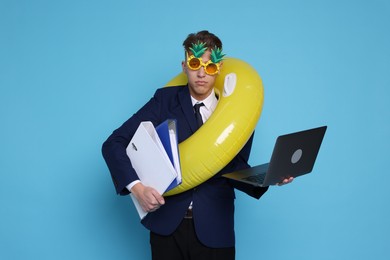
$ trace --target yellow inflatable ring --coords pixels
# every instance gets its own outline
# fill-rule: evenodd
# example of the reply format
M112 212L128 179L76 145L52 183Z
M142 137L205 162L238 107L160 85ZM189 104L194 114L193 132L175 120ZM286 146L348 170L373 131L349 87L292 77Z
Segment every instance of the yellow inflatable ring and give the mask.
M250 137L254 130L261 114L263 102L263 89L262 80L254 68L244 61L234 58L225 58L222 70L216 80L215 90L219 98L218 104L213 114L202 126L202 127L186 140L179 144L179 148L182 176L182 184L165 193L164 196L174 195L191 189L204 182L213 176L229 163L238 153L243 147ZM187 84L187 79L185 73L181 73L168 82L166 86L174 86Z

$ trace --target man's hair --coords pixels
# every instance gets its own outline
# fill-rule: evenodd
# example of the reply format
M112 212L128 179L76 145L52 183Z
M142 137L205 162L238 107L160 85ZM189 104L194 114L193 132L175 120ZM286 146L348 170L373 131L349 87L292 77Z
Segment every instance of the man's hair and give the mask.
M192 33L188 35L186 39L184 40L183 44L185 51L190 52L190 47L192 47L192 44L197 44L198 42L207 44L204 46L210 49L216 48L222 49L222 43L220 39L215 35L205 30L195 33Z

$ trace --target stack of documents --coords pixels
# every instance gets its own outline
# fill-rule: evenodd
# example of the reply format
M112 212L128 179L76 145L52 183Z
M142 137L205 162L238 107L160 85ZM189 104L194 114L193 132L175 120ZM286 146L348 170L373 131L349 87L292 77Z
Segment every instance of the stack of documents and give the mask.
M176 130L176 120L168 119L155 128L150 121L145 121L140 124L129 144L126 150L127 154L131 161L133 167L143 185L152 187L162 194L166 191L175 187L181 183L181 174L179 157L177 131ZM132 193L130 195L141 219L143 219L147 214L147 212L143 210L139 203Z

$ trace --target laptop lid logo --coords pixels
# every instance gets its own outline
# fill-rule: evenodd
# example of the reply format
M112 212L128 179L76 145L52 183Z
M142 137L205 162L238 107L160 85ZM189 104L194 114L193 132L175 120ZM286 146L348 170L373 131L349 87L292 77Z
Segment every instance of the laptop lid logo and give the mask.
M297 149L299 150L296 150L293 154L291 158L291 162L294 164L298 162L301 159L303 152L301 149Z

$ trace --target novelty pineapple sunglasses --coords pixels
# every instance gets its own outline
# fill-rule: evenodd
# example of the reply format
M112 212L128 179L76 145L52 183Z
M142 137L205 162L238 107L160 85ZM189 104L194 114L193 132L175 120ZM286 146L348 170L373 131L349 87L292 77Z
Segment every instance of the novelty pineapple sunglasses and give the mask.
M214 75L218 73L220 69L220 65L222 60L225 55L226 54L222 54L222 49L218 48L215 48L211 50L211 56L210 54L211 59L205 63L203 61L201 57L205 52L207 49L207 47L205 47L206 43L200 43L199 40L197 44L192 43L192 47L189 48L192 53L191 57L190 55L189 57L188 52L186 52L187 62L186 62L189 69L193 70L197 70L203 67L206 74L210 75Z

